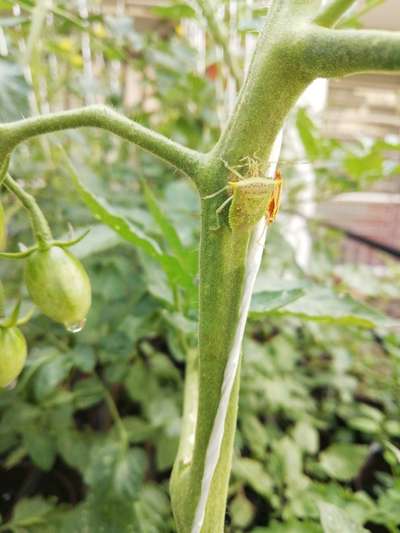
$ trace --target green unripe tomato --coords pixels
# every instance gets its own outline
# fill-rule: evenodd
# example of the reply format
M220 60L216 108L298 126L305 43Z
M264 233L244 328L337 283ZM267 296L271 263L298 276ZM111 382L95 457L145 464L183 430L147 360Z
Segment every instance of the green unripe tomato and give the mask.
M27 355L27 346L25 338L21 332L17 327L13 327L9 328L0 328L0 387L5 387L13 382L18 377L24 366Z
M6 247L7 234L7 230L4 211L1 201L0 202L0 251L4 250Z
M91 289L89 277L79 260L69 252L58 246L54 246L46 250L36 250L27 259L25 271L25 281L30 295L33 301L42 312L54 321L64 324L67 329L75 332L82 329L91 304Z

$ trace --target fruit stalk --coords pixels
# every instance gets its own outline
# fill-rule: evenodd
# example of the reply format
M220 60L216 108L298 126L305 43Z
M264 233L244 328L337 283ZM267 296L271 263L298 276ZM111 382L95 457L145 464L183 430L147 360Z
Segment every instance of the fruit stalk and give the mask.
M4 180L5 187L17 197L27 211L28 211L31 222L33 232L37 241L39 248L43 249L47 249L52 239L52 234L48 223L42 211L36 201L33 195L27 193L8 173Z

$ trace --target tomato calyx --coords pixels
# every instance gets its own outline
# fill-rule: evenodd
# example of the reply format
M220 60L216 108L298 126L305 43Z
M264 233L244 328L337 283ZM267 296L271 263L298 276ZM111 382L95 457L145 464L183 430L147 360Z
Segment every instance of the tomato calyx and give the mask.
M66 249L80 242L87 236L91 229L84 231L80 236L65 241L59 240L50 240L46 242L38 242L34 245L30 247L24 249L19 252L0 252L0 259L23 259L29 257L33 253L38 250L45 251L49 249L54 246Z
M22 300L18 299L11 313L8 317L3 317L0 321L0 328L4 329L13 328L17 326L23 325L27 323L32 317L34 310L33 308L28 311L23 317L19 318L20 311L21 305L21 301Z

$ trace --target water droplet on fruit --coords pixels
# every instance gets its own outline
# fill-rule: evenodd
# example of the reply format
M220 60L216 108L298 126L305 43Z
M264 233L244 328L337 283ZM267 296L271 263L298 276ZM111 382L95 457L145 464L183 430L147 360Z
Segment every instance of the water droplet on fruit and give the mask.
M81 320L81 321L69 324L66 324L65 326L68 331L75 334L81 332L84 327L86 323L86 319Z

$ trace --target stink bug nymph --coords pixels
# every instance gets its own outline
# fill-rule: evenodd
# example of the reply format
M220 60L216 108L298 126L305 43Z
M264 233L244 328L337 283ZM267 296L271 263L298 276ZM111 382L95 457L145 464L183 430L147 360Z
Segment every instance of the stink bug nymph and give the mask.
M248 161L248 177L243 176L235 169L231 167L224 161L225 166L231 171L232 175L226 186L212 194L205 197L205 199L215 197L223 191L228 190L230 194L228 198L220 205L216 211L217 221L218 223L216 229L220 227L219 220L219 216L223 209L229 204L228 222L231 229L250 229L254 226L265 216L268 224L274 221L279 209L281 188L282 184L282 176L279 170L276 171L274 178L264 177L260 177L258 169L259 165L256 159L246 158Z

